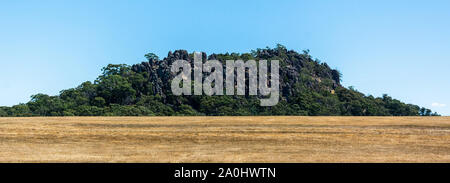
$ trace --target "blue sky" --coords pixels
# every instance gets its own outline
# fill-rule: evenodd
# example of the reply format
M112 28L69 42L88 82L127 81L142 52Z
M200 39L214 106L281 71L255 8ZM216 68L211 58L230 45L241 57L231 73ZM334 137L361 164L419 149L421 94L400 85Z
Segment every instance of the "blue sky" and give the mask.
M343 72L343 85L353 86L361 92L378 96L386 93L405 102L417 104L431 109L445 115L450 115L450 87L449 83L450 55L450 1L444 0L413 1L409 0L375 0L371 1L345 0L247 1L134 1L88 0L28 1L0 1L0 105L10 106L15 104L27 102L32 94L41 93L56 95L60 90L74 87L87 80L93 81L100 73L101 68L109 63L123 63L132 64L144 61L144 53L152 52L164 58L170 50L185 49L189 51L222 52L248 52L253 49L274 46L279 43L298 51L310 48L312 56Z

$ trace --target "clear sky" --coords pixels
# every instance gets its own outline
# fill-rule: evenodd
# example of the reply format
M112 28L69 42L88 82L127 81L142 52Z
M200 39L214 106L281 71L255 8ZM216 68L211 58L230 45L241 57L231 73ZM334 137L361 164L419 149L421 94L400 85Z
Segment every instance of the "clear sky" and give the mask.
M49 1L43 0L0 1L0 105L8 106L29 101L31 94L42 93L57 95L60 90L74 87L85 81L92 81L101 73L101 68L109 63L121 63L132 64L144 61L144 53L152 52L164 58L169 50L182 49L190 51L204 51L208 53L247 52L257 48L272 47L279 43L297 51L310 49L312 56L326 62L343 73L343 85L353 86L359 91L376 96L386 93L405 102L417 104L431 109L445 115L450 115L450 1L446 0L379 0L367 1L353 0L267 1L263 0L245 1L232 0L216 1L147 1L78 0L74 1L62 0Z

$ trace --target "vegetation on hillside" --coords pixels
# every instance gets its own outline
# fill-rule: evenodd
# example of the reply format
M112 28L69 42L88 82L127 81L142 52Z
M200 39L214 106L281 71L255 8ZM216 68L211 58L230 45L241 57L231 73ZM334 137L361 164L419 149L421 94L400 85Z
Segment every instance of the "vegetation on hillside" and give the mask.
M379 97L368 96L352 88L346 88L340 85L341 75L337 70L332 69L325 63L312 59L308 51L298 53L292 50L287 50L283 45L278 45L274 48L257 49L250 53L212 54L208 56L203 52L204 61L208 59L214 59L225 63L226 60L280 60L280 101L278 105L271 107L260 107L259 102L259 96L175 96L171 94L170 82L173 77L170 73L170 64L178 59L183 59L193 63L193 55L184 50L169 52L168 56L162 60L152 53L146 54L147 61L131 66L123 64L116 65L111 64L103 68L103 73L93 82L87 81L76 87L62 91L56 96L51 96L44 94L33 95L28 103L16 105L11 107L0 107L0 116L154 116L184 116L207 115L221 116L226 115L232 116L265 115L348 116L423 116L439 115L430 110L411 104L406 104L387 95Z

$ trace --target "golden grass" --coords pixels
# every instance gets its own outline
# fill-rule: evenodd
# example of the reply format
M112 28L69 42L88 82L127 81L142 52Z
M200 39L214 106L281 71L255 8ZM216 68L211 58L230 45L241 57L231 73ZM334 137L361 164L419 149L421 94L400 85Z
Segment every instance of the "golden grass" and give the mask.
M0 162L446 162L450 162L450 117L40 117L36 118L0 118Z

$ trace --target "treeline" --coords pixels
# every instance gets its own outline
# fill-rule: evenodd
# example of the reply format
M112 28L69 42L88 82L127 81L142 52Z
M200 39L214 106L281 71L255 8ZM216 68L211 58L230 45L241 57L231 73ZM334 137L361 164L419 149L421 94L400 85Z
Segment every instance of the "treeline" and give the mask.
M224 116L273 115L337 116L428 116L439 115L430 110L416 105L406 104L387 95L380 97L367 96L351 87L348 89L340 85L341 74L336 70L330 69L328 65L317 60L313 60L307 51L300 54L292 50L288 51L284 46L278 44L276 48L257 49L251 53L212 54L207 59L216 59L222 62L231 59L255 60L266 59L279 59L281 64L280 73L281 97L278 105L271 107L260 107L258 96L172 96L169 86L172 77L168 74L170 63L177 59L192 61L193 55L181 50L169 53L167 57L161 60L154 54L146 54L148 61L131 66L122 64L118 65L111 64L104 68L102 74L93 82L85 82L77 87L61 91L58 96L51 96L44 94L33 95L28 103L16 105L11 107L0 107L0 116L4 117L47 116L192 116L203 115Z

